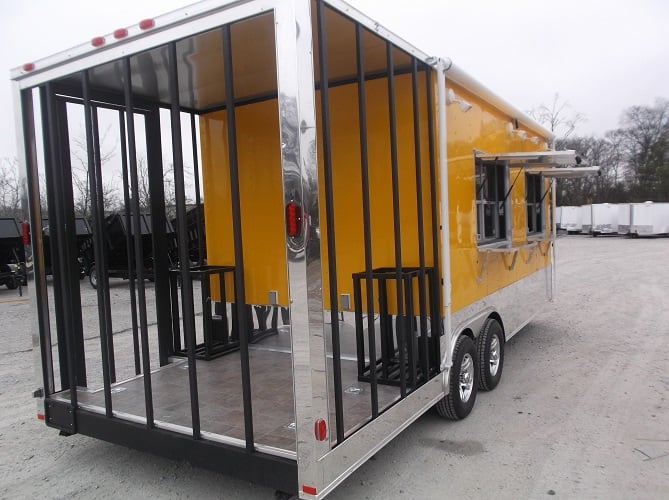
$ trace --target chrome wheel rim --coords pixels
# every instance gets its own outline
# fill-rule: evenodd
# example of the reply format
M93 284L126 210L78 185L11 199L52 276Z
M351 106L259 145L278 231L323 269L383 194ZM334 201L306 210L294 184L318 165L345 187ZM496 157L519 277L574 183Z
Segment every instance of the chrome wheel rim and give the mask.
M497 373L500 365L500 344L498 336L494 335L491 340L490 346L489 363L489 371L490 375L494 377Z
M472 357L469 353L466 353L462 360L460 369L459 386L459 390L460 398L463 403L467 402L471 396L474 383L474 363Z

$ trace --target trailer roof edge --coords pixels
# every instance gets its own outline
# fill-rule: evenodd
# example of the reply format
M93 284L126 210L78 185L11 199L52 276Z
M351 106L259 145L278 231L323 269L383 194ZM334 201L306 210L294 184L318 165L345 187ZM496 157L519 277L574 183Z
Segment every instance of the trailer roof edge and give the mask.
M484 85L453 63L447 70L447 79L452 81L481 98L489 102L494 106L527 127L532 131L539 134L544 137L550 142L555 141L555 135L526 114L500 97Z

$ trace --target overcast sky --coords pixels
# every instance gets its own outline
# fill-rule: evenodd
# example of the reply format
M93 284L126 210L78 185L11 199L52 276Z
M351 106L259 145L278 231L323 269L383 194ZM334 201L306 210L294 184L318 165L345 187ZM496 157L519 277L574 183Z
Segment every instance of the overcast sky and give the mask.
M428 54L449 58L472 76L523 111L551 102L555 92L586 117L576 133L598 135L617 127L622 110L635 104L652 105L656 97L669 97L669 0L563 0L550 2L539 0L348 0L351 4ZM1 0L0 23L0 66L6 70L0 81L0 157L13 157L16 153L14 118L9 69L88 41L93 37L184 6L193 2L174 0L116 0L109 2L85 0L43 0L21 1Z

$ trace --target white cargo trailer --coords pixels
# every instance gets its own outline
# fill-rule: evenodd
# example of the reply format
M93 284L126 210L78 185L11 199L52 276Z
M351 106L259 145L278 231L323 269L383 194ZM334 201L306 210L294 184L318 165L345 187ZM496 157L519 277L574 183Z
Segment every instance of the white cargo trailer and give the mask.
M628 203L624 203L620 204L617 204L618 218L618 234L624 235L629 234L630 230L630 219L631 205Z
M563 206L561 212L561 228L567 230L568 233L576 233L581 232L582 224L581 207L577 206Z
M588 204L589 205L583 205L580 207L581 217L581 228L580 232L583 234L590 234L592 231L592 205Z
M602 203L591 205L591 231L594 237L603 234L618 234L618 216L619 212L617 204Z
M561 220L562 216L562 207L556 207L555 216L555 222L557 230L563 229L562 228L562 224Z
M631 204L631 224L630 233L636 236L651 236L669 234L669 203L656 203L648 201L644 203L637 203Z

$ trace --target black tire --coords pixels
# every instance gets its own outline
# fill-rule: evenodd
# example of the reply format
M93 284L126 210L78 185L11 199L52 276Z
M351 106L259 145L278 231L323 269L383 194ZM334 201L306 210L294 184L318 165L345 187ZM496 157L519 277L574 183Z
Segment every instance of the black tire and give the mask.
M437 411L439 415L451 420L459 420L467 417L474 407L478 388L477 384L476 353L476 348L473 341L469 337L462 335L457 339L453 354L453 362L449 379L449 394L435 405ZM469 389L463 395L461 387ZM467 366L469 367L465 373L461 370Z
M89 273L88 275L91 286L95 289L97 289L97 280L96 267L95 265L91 265L89 269Z
M19 280L20 279L15 276L14 276L7 282L6 283L6 287L10 290L15 290L19 285Z
M499 322L493 318L488 318L484 324L477 339L477 346L478 388L487 391L493 390L497 386L501 379L504 361L504 334L503 329Z

